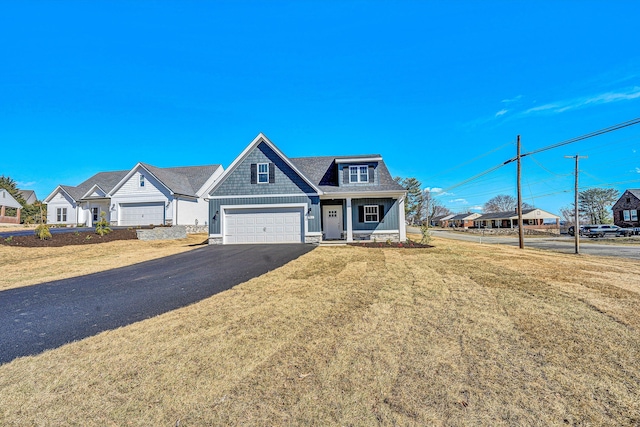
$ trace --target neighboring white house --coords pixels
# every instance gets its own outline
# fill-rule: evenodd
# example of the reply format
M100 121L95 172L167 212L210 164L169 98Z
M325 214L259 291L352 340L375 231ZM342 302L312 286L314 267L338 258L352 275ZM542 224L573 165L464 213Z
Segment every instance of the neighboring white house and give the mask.
M126 226L161 225L208 225L208 202L204 200L223 170L222 165L164 168L160 168L144 163L139 163L130 170L98 173L75 187L60 185L43 201L47 204L47 223L52 224L82 225L93 226L103 211L111 225Z
M0 187L0 223L19 224L20 222L20 214L22 206L6 189ZM16 216L6 216L6 208L14 208L18 210Z
M31 205L33 204L37 201L37 197L34 190L19 190L20 193L25 201L26 205Z

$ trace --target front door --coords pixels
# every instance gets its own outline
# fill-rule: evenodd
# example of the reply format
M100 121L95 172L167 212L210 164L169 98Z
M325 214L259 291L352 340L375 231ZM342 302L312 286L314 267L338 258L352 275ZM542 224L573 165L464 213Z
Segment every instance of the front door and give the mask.
M324 239L328 240L335 239L341 239L342 235L343 226L342 225L342 205L324 205L323 208L323 225Z

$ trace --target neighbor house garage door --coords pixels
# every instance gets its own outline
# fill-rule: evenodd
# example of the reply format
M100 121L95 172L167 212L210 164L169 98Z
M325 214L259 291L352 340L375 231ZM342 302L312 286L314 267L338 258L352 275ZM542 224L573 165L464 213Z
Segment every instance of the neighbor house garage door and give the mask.
M225 227L224 242L229 244L246 243L302 243L302 228L303 212L302 208L263 208L261 209L226 209L224 220Z
M164 225L165 215L164 203L142 203L120 204L120 218L119 225L126 226L149 225Z

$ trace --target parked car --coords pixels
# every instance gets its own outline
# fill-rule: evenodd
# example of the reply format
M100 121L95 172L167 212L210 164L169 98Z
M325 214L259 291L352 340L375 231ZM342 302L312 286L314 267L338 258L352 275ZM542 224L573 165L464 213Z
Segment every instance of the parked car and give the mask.
M630 228L620 228L618 232L618 235L627 237L633 235L640 235L640 227L634 227Z
M604 237L608 235L611 236L620 236L620 232L621 228L615 225L609 224L601 224L589 229L588 233L588 237L592 238L599 237Z
M592 225L584 225L580 226L579 231L579 232L581 236L587 236L590 229L598 226L596 225L590 224ZM575 236L575 228L574 226L570 226L568 230L568 234L571 236Z

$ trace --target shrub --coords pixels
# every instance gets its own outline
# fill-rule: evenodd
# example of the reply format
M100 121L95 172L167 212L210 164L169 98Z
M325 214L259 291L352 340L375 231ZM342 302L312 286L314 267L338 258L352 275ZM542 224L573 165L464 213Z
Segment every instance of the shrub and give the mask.
M103 236L108 233L111 232L111 228L107 225L109 225L106 219L106 213L102 212L100 216L100 220L96 223L95 231L97 235Z
M420 227L422 236L420 243L423 244L429 244L430 242L431 237L429 229L429 226L426 224L424 224Z
M4 239L5 241L5 242L9 243L13 240L13 236L10 236Z
M35 229L35 235L41 240L45 240L51 238L52 236L48 226L45 224L39 224Z

